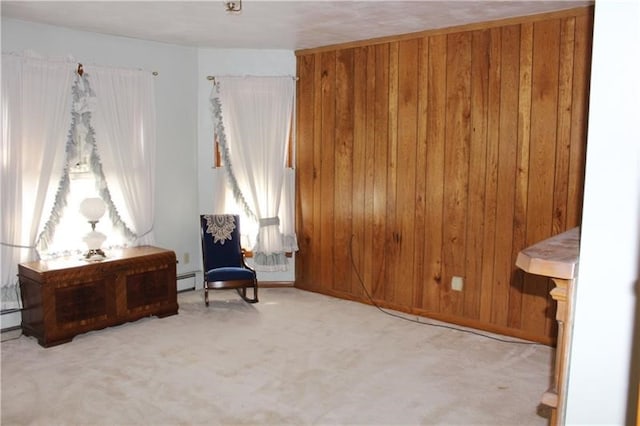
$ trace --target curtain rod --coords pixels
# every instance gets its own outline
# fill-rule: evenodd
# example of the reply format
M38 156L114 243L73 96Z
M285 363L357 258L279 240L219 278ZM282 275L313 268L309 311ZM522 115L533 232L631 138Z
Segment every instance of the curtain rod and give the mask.
M82 63L78 63L77 71L76 71L78 75L82 76L84 72L83 66ZM153 76L157 76L160 74L156 71L153 71L151 72Z
M213 84L216 84L216 77L210 75L206 77L207 80L212 81ZM297 76L289 76L293 79L297 81L300 78ZM274 76L260 76L263 77L276 77Z

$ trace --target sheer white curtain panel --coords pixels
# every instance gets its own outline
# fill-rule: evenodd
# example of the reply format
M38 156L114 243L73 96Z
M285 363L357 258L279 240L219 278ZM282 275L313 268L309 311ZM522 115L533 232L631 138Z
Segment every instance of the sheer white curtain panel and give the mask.
M217 77L217 101L214 97L214 114L217 105L221 116L222 126L216 126L217 131L223 130L224 134L218 134L223 156L235 197L241 199L244 206L259 222L259 230L253 250L256 269L267 271L283 271L288 267L280 224L282 219L278 216L285 176L287 149L291 134L292 118L295 90L295 81L291 76L273 77L243 76L245 77Z
M95 131L96 146L101 158L103 171L113 201L124 222L138 235L134 245L154 244L155 239L153 230L155 182L156 123L154 81L150 72L139 70L85 66L85 71L95 93L95 112L92 118Z
M43 218L43 213L47 213L45 203L47 192L55 188L64 167L64 150L71 119L71 91L76 65L74 61L50 60L27 55L2 54L2 84L1 105L2 125L0 189L0 197L2 208L2 218L0 226L0 283L2 310L18 308L20 304L19 290L16 276L18 263L37 259L35 244Z
M283 237L283 247L284 251L292 253L298 251L299 247L297 241L295 229L295 169L291 168L286 168L285 173L281 198L280 209L279 215L281 219L281 230Z

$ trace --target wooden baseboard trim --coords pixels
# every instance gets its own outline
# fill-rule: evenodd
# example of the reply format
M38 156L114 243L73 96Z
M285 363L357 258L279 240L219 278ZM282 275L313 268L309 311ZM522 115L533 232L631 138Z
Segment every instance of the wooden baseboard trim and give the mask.
M410 315L414 315L465 328L469 328L480 331L506 336L550 346L555 346L556 340L541 338L522 331L509 328L451 316L420 309L416 309L400 306L380 300L374 300L375 304L380 308L393 310ZM347 300L349 300L374 306L374 303L364 296L359 297L346 293L330 290L314 288L308 288L301 286L295 286L302 290L309 291Z
M259 281L258 283L258 287L261 288L271 288L290 287L294 287L294 282L290 281Z

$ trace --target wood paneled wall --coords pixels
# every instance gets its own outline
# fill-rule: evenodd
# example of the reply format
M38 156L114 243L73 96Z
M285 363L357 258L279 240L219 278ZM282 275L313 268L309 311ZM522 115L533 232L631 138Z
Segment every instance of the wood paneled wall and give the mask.
M296 257L296 287L371 304L368 294L380 306L546 343L554 342L554 303L549 295L550 283L544 278L526 275L514 267L517 254L524 247L580 224L586 141L587 109L593 8L580 8L567 12L458 29L297 52L297 229L300 249ZM453 276L464 277L463 291L453 291L450 284Z

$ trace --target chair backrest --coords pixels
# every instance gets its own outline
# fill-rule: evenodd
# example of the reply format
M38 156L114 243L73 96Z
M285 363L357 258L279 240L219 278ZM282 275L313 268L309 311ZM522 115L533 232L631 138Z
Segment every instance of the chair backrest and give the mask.
M239 215L223 214L218 215L200 215L202 251L204 272L221 267L234 267L243 266L243 256L240 243L239 220Z

